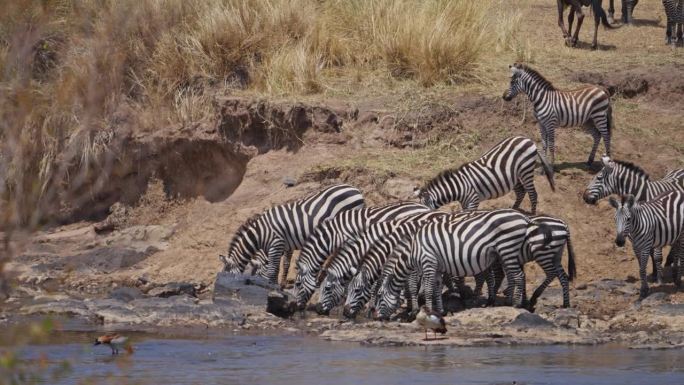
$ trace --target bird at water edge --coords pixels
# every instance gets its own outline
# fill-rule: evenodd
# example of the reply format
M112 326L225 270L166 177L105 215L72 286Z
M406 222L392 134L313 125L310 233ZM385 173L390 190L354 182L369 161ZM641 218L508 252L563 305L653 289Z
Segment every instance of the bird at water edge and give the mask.
M116 333L108 333L97 338L94 344L96 346L101 344L108 345L112 351L112 355L119 354L119 350L122 348L126 350L129 354L133 354L133 348L128 342L128 338L124 336L120 335Z
M431 329L434 334L434 338L436 338L436 333L438 332L443 335L447 332L446 325L445 321L441 314L434 311L428 311L426 307L422 306L419 312L416 317L416 321L424 328L425 334L425 339L427 342L428 338L427 329Z

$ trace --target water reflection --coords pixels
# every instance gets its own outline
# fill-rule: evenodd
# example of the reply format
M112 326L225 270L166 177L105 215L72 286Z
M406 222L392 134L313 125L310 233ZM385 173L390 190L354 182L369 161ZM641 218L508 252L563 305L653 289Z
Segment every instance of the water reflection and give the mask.
M24 357L33 358L45 353L52 360L70 359L74 366L71 376L61 383L68 384L109 374L117 378L135 379L145 384L269 384L288 385L325 384L335 385L358 384L436 385L443 384L511 384L514 380L519 384L618 384L622 385L652 383L684 384L683 350L639 351L607 346L593 347L546 346L516 347L460 348L442 346L393 348L365 347L354 344L325 342L314 338L296 337L248 336L187 340L150 338L137 339L135 355L128 357L112 357L107 350L85 349L83 342L88 339L81 336L66 344L63 338L58 344L29 346L23 352Z

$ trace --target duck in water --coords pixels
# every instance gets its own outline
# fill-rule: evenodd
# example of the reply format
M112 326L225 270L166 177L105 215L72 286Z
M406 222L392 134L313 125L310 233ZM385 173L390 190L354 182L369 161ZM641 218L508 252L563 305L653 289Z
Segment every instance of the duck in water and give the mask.
M428 341L427 329L431 329L434 334L435 339L437 331L438 332L443 335L447 332L445 321L443 317L438 313L434 311L428 311L426 307L422 306L419 312L416 317L416 321L424 328L425 334L425 340Z
M112 351L112 355L118 354L120 348L124 348L128 353L132 353L132 348L130 344L127 344L128 338L124 336L120 335L116 333L109 333L104 335L97 338L94 344L96 346L102 344L109 345Z

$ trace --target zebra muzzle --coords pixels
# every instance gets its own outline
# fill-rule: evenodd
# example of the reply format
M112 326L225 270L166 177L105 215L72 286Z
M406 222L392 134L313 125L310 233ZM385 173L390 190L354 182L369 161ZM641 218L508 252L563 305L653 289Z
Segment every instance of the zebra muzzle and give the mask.
M583 195L583 199L585 202L586 203L594 205L597 203L597 198L596 196L592 194L587 190L588 191L585 191Z
M351 310L353 309L348 305L345 305L343 309L343 315L344 317L352 319L355 318L356 314L356 312Z
M316 311L319 315L323 315L328 316L330 312L330 309L326 309L320 302L316 307Z
M625 244L625 238L623 234L618 234L615 240L615 244L619 247L623 247Z

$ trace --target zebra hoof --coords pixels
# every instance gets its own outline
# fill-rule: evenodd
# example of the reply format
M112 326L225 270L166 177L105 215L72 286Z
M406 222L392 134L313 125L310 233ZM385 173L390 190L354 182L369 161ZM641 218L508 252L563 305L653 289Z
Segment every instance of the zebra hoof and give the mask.
M646 288L641 288L640 290L640 294L639 299L641 300L645 299L648 295L649 294L649 290L646 286Z
M597 50L598 48L598 46L596 44L592 44L591 49L593 51Z

